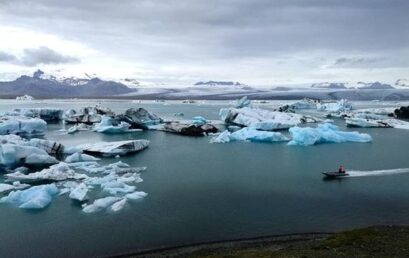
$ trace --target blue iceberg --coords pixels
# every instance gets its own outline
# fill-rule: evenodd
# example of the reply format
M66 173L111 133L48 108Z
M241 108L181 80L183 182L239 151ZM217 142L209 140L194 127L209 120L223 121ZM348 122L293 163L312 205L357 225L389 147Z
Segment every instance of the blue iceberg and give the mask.
M13 191L7 196L0 199L0 202L9 203L23 209L40 209L44 208L50 204L53 196L59 192L58 188L53 184L34 186L28 189L24 190Z
M355 142L371 142L372 140L371 136L368 134L356 132L348 132L340 131L338 127L332 124L326 123L320 124L317 128L305 127L293 127L288 130L292 136L292 140L287 144L292 145L299 145L304 146L317 144L322 143L332 143Z
M207 123L207 121L204 117L200 116L195 116L194 118L193 116L192 123L192 124L196 125L201 126Z
M288 141L289 139L281 133L277 132L260 131L253 128L246 127L231 133L227 130L223 132L216 137L211 140L212 143L225 143L233 141L243 141L264 142L269 142Z

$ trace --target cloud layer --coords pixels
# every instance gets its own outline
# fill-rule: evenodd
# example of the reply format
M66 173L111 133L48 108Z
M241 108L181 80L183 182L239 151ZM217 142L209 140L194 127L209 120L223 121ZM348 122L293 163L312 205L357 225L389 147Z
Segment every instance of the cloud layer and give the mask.
M134 1L130 0L114 1L103 0L73 1L41 0L35 1L15 0L0 2L0 24L21 27L34 31L56 35L63 39L80 42L99 52L111 60L90 61L89 68L93 63L105 63L107 67L115 61L127 64L136 69L142 67L149 72L129 74L131 76L172 80L221 79L244 80L248 82L269 82L291 80L317 80L331 76L335 78L377 76L381 79L387 75L382 69L394 62L382 60L395 60L395 67L408 67L401 57L409 53L409 17L406 12L409 8L409 0L358 0L352 1L330 0L226 0L222 1L176 0L161 1L149 0ZM81 61L90 60L95 57L81 56ZM360 71L346 71L345 68L356 68ZM55 55L48 62L59 59ZM397 70L391 74L398 74L402 72ZM373 68L380 70L374 74ZM34 65L35 61L25 63Z

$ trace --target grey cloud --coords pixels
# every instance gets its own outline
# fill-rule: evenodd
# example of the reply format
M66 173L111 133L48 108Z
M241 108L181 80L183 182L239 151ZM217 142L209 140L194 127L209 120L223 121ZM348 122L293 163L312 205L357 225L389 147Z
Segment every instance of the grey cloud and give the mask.
M409 67L409 61L405 58L397 57L393 58L379 57L342 57L335 60L331 66L335 68L382 68L405 67Z
M17 58L13 55L2 51L0 51L0 62L7 62L15 60Z
M74 57L70 56L63 55L49 48L43 46L35 49L25 49L23 53L23 56L20 58L18 62L24 65L29 66L35 66L39 64L62 64L79 62L79 59Z

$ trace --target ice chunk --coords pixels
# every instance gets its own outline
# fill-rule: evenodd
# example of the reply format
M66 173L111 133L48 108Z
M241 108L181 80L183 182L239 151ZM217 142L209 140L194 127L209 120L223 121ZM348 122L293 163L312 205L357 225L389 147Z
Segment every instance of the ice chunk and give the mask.
M87 205L83 208L83 211L87 213L91 213L100 211L107 208L113 204L117 202L123 198L117 197L109 196L107 197L101 198L94 201L93 204Z
M206 124L202 124L202 119L199 123L199 119L197 124L193 124L183 123L177 121L173 122L166 122L161 130L168 132L175 133L182 135L193 136L204 136L209 134L218 132L218 129L213 125L205 123Z
M62 162L61 163L54 165L47 169L43 169L42 171L28 174L26 175L19 172L9 173L4 176L10 181L18 181L30 183L34 182L51 181L62 181L71 179L75 180L88 178L87 176L82 174L75 173L75 171L70 168L66 163Z
M123 199L116 202L111 206L111 210L115 212L119 211L119 210L123 209L123 208L125 205L127 201L126 197L125 199L124 197Z
M131 125L127 123L122 121L119 123L114 119L111 117L103 116L100 123L95 126L94 130L101 133L109 133L113 134L120 133L125 133L137 131L141 131L141 129L129 129Z
M101 159L97 158L96 158L90 155L84 154L78 152L66 157L65 162L70 163L81 162L96 161Z
M24 108L22 109L14 109L14 113L15 112L22 116L34 118L40 118L46 121L56 121L61 120L64 112L62 109L52 108Z
M318 101L316 101L312 99L305 98L301 100L288 105L290 109L316 109Z
M80 183L79 185L74 188L71 192L69 196L69 198L76 200L81 201L81 202L87 200L88 187L84 183Z
M22 96L17 96L16 99L18 101L30 101L34 100L34 97L33 97L29 95L26 94Z
M194 118L193 116L192 123L192 124L196 125L201 126L207 123L207 121L204 117L200 116L195 116Z
M265 142L269 142L286 141L290 140L285 136L278 132L274 132L260 131L253 128L243 128L239 130L232 133L225 131L216 137L211 140L212 143L226 143L232 141L244 141Z
M0 194L6 192L8 192L14 189L15 187L12 185L8 184L0 183Z
M52 157L48 155L46 151L35 147L29 146L24 146L12 144L6 143L8 144L0 144L0 165L8 167L14 167L20 165L25 165L29 164L34 165L46 165L55 164L56 160Z
M298 114L278 112L279 111L272 111L260 109L244 107L240 109L221 109L220 112L221 117L226 123L231 124L242 126L246 126L254 128L254 129L267 130L287 129L293 126L295 126L306 121L304 116Z
M47 124L44 120L37 118L16 117L10 116L4 116L0 118L0 135L11 134L17 134L22 135L26 134L35 135L40 135L44 134L44 133L47 128Z
M150 126L159 124L164 122L161 118L154 114L149 113L146 109L142 108L134 109L136 108L132 108L125 111L125 114L116 116L115 119L118 121L122 121L127 123L131 125L131 128L137 128L148 129L149 127Z
M368 119L356 117L352 117L350 118L346 118L345 121L347 125L347 126L354 127L391 127L389 124L381 120Z
M292 139L289 143L289 145L310 145L322 143L331 143L354 142L368 142L372 141L371 135L357 132L344 132L339 130L337 126L327 123L324 124L320 124L317 128L305 127L306 128L297 127L293 127L289 130L292 136Z
M106 142L102 142L89 145L82 146L83 151L85 152L106 155L123 155L125 154L137 152L142 150L148 147L150 141L146 140L127 140L129 141Z
M317 109L321 111L338 112L343 112L348 111L352 109L352 105L345 99L342 99L336 102L324 103L317 103Z
M28 189L24 190L12 191L9 195L4 197L0 199L0 202L9 203L16 206L20 208L29 209L40 209L44 208L50 204L54 195L58 194L59 190L54 184L50 184L46 185L34 186Z
M142 191L134 191L136 192L130 193L125 195L127 199L133 200L137 200L143 198L147 196L147 193L146 193Z
M40 139L34 138L24 144L30 146L45 150L48 154L51 154L56 155L64 152L64 145L61 144L57 142L43 139Z
M107 192L108 192L113 195L115 195L119 193L130 193L135 191L136 188L137 187L128 185L122 182L116 181L111 181L101 184L102 189Z
M234 106L239 109L242 108L246 107L250 107L251 105L251 100L248 99L247 96L243 96L241 99L237 100Z

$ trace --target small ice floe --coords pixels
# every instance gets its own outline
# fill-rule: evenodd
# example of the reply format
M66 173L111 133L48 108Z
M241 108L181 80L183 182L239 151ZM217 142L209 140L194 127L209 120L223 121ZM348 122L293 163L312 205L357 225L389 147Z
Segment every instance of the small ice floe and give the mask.
M372 140L371 136L368 134L356 132L348 132L340 131L338 127L328 123L323 124L318 124L317 128L305 127L293 127L288 129L292 136L292 140L287 144L292 145L310 145L322 143L332 143L355 142L371 142Z
M77 153L72 154L64 159L66 163L85 162L92 161L97 161L101 159L94 157L90 155L85 154L77 152Z
M177 134L189 136L204 136L209 134L218 132L218 130L214 125L206 123L205 122L204 124L202 119L198 124L188 123L184 123L176 121L172 122L166 122L162 128L158 130L160 130Z
M83 146L79 146L79 149L82 149L85 153L94 154L98 154L111 156L122 155L133 153L143 150L149 146L149 140L127 140L129 141L106 142L102 142Z
M174 114L174 116L179 117L185 116L184 115L184 113L180 112L178 112Z
M67 134L73 134L80 131L87 131L91 129L91 127L85 124L81 123L82 124L77 124L71 127L67 130Z
M14 116L0 116L0 135L14 134L23 135L43 135L47 128L47 123L43 120L39 118L30 118L19 116L18 117Z
M236 125L244 127L251 127L259 130L263 130L268 131L282 129L287 129L302 123L307 122L307 118L302 115L291 113L287 113L275 111L272 111L261 109L244 107L239 109L232 108L220 110L220 116L227 124ZM308 122L313 122L315 121L312 117L308 117Z
M83 211L86 213L91 213L100 211L108 208L114 204L115 203L123 199L124 198L109 196L107 197L102 198L95 200L92 204L84 206Z
M352 110L352 105L345 99L341 99L340 101L334 102L325 103L321 102L317 103L317 110L321 111L336 112L343 112Z
M45 185L33 186L27 189L23 190L12 191L6 196L0 199L0 202L4 203L8 203L23 209L40 209L44 208L50 204L52 200L53 196L55 196L59 191L55 184L49 184Z
M34 97L33 97L29 95L26 94L22 96L17 96L16 99L18 101L30 101L34 100Z
M130 129L131 125L126 122L120 121L122 122L117 122L114 118L106 116L102 116L101 122L95 125L94 130L94 131L102 133L116 134L121 133L126 133L138 131L143 131L140 129Z
M211 139L211 143L227 143L233 141L243 141L264 142L273 142L288 141L289 139L281 133L277 132L260 131L253 128L246 127L231 133L227 130L223 132L217 136Z
M251 100L248 99L247 96L243 96L243 97L235 102L234 107L239 109L245 107L250 107L251 105Z
M81 183L76 186L76 187L72 189L69 195L69 198L82 202L87 200L88 199L87 195L88 191L88 188L86 184L82 183Z
M5 177L8 181L18 181L28 183L32 183L48 181L55 181L74 180L78 180L87 178L87 176L83 174L79 174L72 170L65 162L60 162L59 164L53 165L49 169L44 169L38 172L28 174L24 174L20 172L17 172L6 174Z

